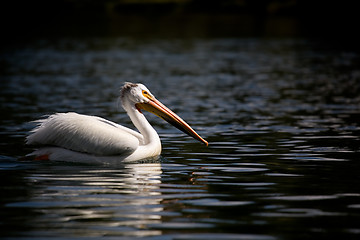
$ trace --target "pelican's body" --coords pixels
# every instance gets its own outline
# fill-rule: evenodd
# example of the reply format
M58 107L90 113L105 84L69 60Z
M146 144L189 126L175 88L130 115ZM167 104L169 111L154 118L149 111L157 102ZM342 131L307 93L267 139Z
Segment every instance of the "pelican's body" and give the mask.
M188 134L201 141L207 145L207 142L203 139L187 124L183 120L157 100L143 84L125 83L121 91L121 99L123 107L140 133L102 118L94 116L83 115L75 113L57 113L50 116L48 118L37 121L39 124L27 138L27 144L46 146L32 153L39 159L82 161L96 161L99 159L112 159L124 161L134 161L147 158L151 158L159 156L161 152L161 142L159 136L140 111L143 109L152 112Z

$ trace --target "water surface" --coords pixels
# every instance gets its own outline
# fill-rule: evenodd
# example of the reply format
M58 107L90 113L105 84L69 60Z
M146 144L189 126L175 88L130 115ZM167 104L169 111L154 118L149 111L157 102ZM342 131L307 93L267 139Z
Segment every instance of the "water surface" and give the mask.
M2 51L0 57L1 67L0 96L1 102L0 135L1 139L0 152L1 189L0 216L1 237L12 239L48 239L52 237L63 239L115 238L182 239L358 239L360 235L360 165L359 161L360 105L360 59L358 53L330 48L322 43L303 40L221 39L156 39L106 38L77 39L66 38L57 40L37 40L27 45ZM155 116L145 114L161 136L163 151L159 161L97 166L59 162L31 162L16 160L33 150L24 144L24 138L33 125L29 122L50 113L74 111L85 114L96 115L132 127L131 122L118 103L119 89L124 81L143 82L157 98L187 121L201 135L210 142L208 149Z

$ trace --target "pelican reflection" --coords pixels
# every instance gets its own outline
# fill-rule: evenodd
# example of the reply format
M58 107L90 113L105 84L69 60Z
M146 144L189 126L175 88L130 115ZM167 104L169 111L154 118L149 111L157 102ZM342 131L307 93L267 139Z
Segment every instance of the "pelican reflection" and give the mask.
M150 229L149 224L161 224L161 214L163 207L161 203L163 199L160 189L162 171L160 162L153 162L149 163L143 163L125 164L121 166L113 167L76 166L62 165L50 166L52 171L46 172L41 171L28 176L30 180L36 181L37 187L32 194L29 200L25 202L13 203L22 207L29 205L30 209L38 208L40 214L29 216L28 222L38 231L51 229L56 234L70 236L75 234L82 237L99 236L111 232L115 235L133 237L161 235L161 231Z

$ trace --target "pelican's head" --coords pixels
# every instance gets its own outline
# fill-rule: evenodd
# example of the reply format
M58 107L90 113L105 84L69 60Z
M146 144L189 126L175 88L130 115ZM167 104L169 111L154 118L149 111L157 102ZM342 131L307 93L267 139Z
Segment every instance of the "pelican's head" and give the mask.
M134 104L141 103L145 103L149 101L153 96L150 92L143 84L126 82L122 88L121 91L121 99L123 103L127 100L131 101Z
M141 114L141 110L145 110L150 112L154 114L163 119L185 133L199 141L203 143L207 146L208 142L201 137L183 120L177 115L164 105L155 98L151 93L143 84L137 83L137 84L126 82L121 90L121 100L125 109L126 109L125 104L127 102L131 102L132 106L134 106Z

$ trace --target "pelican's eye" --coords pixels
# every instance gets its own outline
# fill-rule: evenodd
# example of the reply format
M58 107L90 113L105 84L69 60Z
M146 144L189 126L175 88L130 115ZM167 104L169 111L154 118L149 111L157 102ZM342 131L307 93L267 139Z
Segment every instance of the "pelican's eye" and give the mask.
M149 93L148 91L144 90L142 90L142 92L143 96L149 99L153 98L152 97Z

